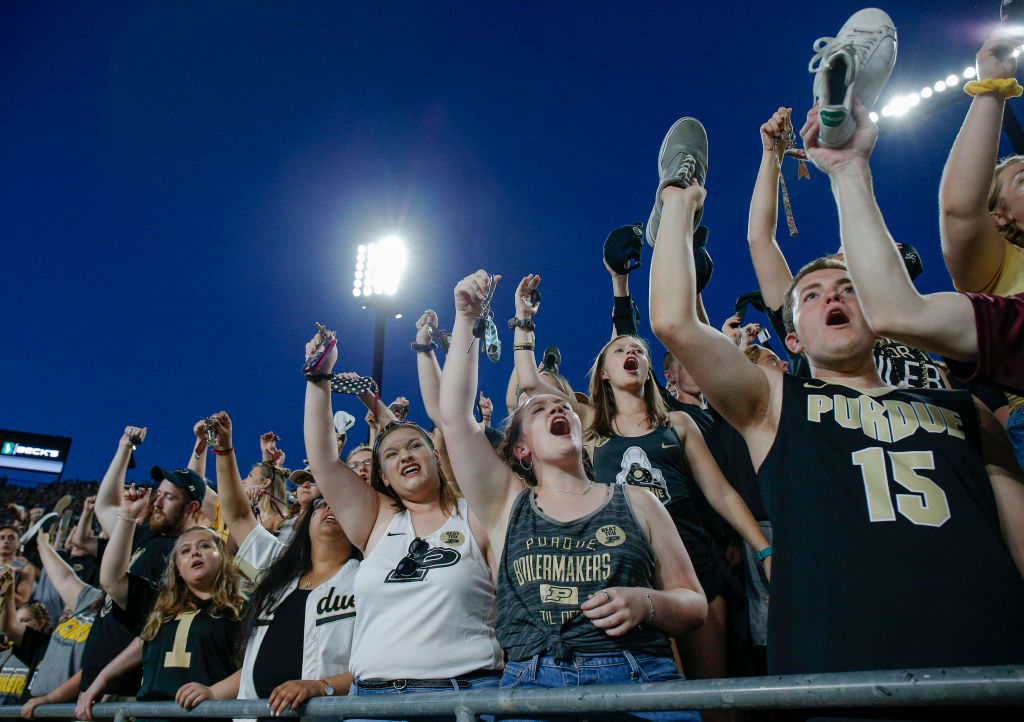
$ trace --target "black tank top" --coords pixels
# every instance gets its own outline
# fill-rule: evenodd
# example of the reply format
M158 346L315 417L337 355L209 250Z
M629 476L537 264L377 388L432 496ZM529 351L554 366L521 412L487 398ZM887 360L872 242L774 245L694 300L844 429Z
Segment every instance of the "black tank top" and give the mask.
M786 375L777 438L757 474L774 524L771 602L769 607L768 670L770 674L808 673L875 669L1008 664L1024 661L1024 583L1002 538L992 486L979 456L979 423L970 393L929 389L893 390L873 396L845 386Z
M562 522L547 516L536 505L533 489L526 489L517 497L511 510L497 584L498 621L496 629L498 641L511 661L523 661L537 654L550 654L565 662L575 653L605 653L626 650L664 656L671 654L665 634L642 625L619 637L610 637L581 613L580 606L590 595L610 586L652 587L655 559L650 543L636 521L623 486L613 485L604 504L592 513L577 520ZM601 493L605 488L596 486L591 493Z
M599 438L594 448L594 464L595 480L603 484L626 483L647 488L667 507L674 501L691 497L692 474L684 454L679 438L670 424L666 423L645 435L636 437L614 436L607 439Z

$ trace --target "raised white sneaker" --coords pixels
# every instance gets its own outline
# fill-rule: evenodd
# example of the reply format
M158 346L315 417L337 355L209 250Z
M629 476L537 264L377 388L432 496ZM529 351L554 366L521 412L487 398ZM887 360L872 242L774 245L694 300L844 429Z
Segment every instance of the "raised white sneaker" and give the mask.
M859 11L849 18L834 38L820 37L814 44L815 55L809 65L810 72L815 73L813 92L820 109L819 144L825 147L842 147L853 135L857 126L851 112L854 99L871 110L894 69L897 49L897 32L888 13L876 8L867 8Z

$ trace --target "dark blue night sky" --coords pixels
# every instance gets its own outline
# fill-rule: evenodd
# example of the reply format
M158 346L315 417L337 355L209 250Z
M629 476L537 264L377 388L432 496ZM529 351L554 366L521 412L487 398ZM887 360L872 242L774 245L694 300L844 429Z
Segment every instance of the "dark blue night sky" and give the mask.
M185 465L196 419L224 408L234 417L241 464L258 461L258 433L275 429L292 468L302 461L303 345L319 321L339 330L342 369L371 372L373 318L350 293L356 246L396 230L410 243L411 263L398 300L403 319L388 322L384 397L404 394L413 401L412 418L425 422L409 345L418 313L431 306L450 327L454 282L480 266L502 275L494 312L507 343L515 282L529 271L543 276L537 345L560 345L564 374L580 389L590 362L610 333L611 290L600 247L611 228L647 218L657 183L656 156L664 131L681 115L697 115L709 129L711 153L706 213L715 273L704 299L716 324L730 314L736 295L756 287L745 240L747 207L760 156L759 126L781 104L801 120L812 100L811 45L818 36L833 35L860 3L798 1L781 3L144 2L7 2L0 23L0 233L3 255L0 427L73 437L66 477L100 478L126 424L147 425L151 435L137 453L140 468ZM951 287L938 251L937 192L943 162L968 105L960 90L957 102L928 115L924 103L882 136L873 158L876 192L894 237L917 245L926 263L918 288L930 291ZM983 2L894 2L884 6L899 27L899 60L881 102L963 70L998 17L998 0ZM800 233L790 240L780 218L780 239L793 267L838 246L838 225L827 178L813 170L811 181L797 181L795 164L785 171ZM482 386L500 410L511 363L511 348L498 365L482 362ZM635 299L646 312L647 265L630 276ZM335 396L336 407L364 416L353 398Z

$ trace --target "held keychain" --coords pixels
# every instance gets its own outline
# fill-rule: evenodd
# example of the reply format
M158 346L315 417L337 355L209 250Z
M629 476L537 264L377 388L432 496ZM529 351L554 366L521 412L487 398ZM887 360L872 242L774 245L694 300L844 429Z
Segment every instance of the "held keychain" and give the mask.
M473 323L472 334L475 339L483 339L486 331L488 320L490 320L493 327L493 320L490 308L490 302L495 289L494 277L489 275L488 290L484 300L482 301L480 314ZM467 349L467 353L471 352L472 346L472 341Z

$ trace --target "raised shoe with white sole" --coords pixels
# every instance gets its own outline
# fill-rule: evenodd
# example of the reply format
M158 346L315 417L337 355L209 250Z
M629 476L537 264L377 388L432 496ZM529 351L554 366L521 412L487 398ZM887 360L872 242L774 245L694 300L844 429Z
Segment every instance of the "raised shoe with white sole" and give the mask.
M893 70L897 52L897 34L895 26L887 13L877 8L867 8L859 11L850 17L842 27L836 37L821 37L813 44L815 54L809 65L809 71L815 74L813 89L815 99L819 106L820 128L818 142L823 147L838 148L846 144L854 134L857 125L851 113L854 99L871 111Z

